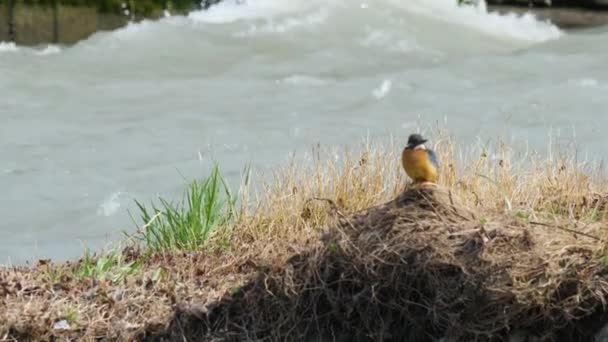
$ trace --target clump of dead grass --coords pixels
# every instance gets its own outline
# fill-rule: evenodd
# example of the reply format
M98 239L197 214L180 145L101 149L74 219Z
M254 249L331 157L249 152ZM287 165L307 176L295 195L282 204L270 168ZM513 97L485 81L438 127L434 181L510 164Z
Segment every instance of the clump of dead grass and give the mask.
M552 145L549 155L526 151L519 151L501 141L483 145L460 147L446 131L437 131L431 138L431 145L436 151L440 159L439 185L449 189L469 207L483 212L507 214L529 220L605 222L608 209L608 176L599 161L579 161L575 150ZM407 179L399 161L404 142L393 140L387 144L363 143L358 150L321 149L317 145L308 157L299 161L294 158L289 164L276 170L261 186L261 190L256 193L249 189L240 192L243 204L234 237L241 241L308 240L330 223L331 213L324 198L333 201L342 213L352 213L392 199L407 188Z
M462 205L460 199L448 190L428 187L407 190L388 203L370 208L354 216L338 218L338 222L320 242L292 258L278 269L266 271L234 293L200 310L187 306L178 309L171 326L160 338L257 340L380 341L435 341L445 338L451 341L470 341L507 340L516 333L539 340L588 341L608 320L605 309L608 292L608 275L602 259L604 247L591 235L598 232L591 226L577 226L578 233L525 223L504 214L481 221L478 215Z

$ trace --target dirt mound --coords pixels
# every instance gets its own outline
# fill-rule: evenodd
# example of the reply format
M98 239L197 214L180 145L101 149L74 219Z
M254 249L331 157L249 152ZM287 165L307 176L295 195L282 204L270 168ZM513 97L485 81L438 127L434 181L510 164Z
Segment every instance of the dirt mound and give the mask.
M608 291L608 276L604 262L604 244L590 236L563 229L530 223L526 218L515 216L480 217L460 206L449 191L432 187L409 190L390 202L349 217L340 217L339 223L310 250L294 256L284 266L260 272L256 279L211 305L180 304L167 331L155 336L143 334L141 338L157 339L226 340L335 340L342 341L393 340L397 341L470 340L505 340L519 336L544 340L587 341L608 321L604 312Z

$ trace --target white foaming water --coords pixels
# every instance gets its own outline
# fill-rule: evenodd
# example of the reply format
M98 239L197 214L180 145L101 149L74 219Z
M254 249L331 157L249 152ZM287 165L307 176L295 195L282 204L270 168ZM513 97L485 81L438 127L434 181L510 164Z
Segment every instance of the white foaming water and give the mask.
M320 85L328 83L322 79L305 75L292 75L277 81L278 84L299 85L309 86Z
M0 42L0 53L5 52L14 52L18 51L18 48L15 43L4 42Z
M118 212L121 207L121 199L122 201L126 194L123 192L120 191L113 193L104 200L99 206L98 211L98 215L102 215L107 217L114 215Z
M484 33L502 37L507 37L529 41L540 41L558 38L562 32L550 23L538 21L532 14L520 15L513 14L503 15L488 13L485 1L480 1L478 6L458 6L456 1L450 0L411 0L407 1L395 0L378 1L372 4L351 2L340 0L285 1L279 0L268 0L246 1L232 0L234 1L225 1L206 12L196 12L188 16L193 20L202 22L217 23L225 23L241 20L264 19L270 19L280 16L298 14L312 11L316 11L320 8L342 11L356 7L364 11L371 7L380 8L398 8L404 11L455 24L471 27ZM298 21L292 19L292 24Z
M543 148L547 126L569 131L575 128L583 148L605 157L605 139L599 128L607 126L605 87L608 83L606 31L567 34L530 16L498 16L480 8L459 8L450 0L424 0L360 2L333 0L250 0L226 1L206 12L197 12L185 17L169 16L157 22L144 21L113 32L102 32L71 47L28 48L0 42L0 160L4 162L0 176L0 217L0 262L10 259L18 263L36 256L63 259L81 255L83 241L90 247L103 246L107 238L117 238L122 230L135 230L127 211L136 209L130 194L147 203L158 196L177 199L186 179L206 175L215 160L234 183L247 162L263 170L282 164L292 152L302 153L314 145L355 145L365 138L405 137L420 124L424 128L433 123L446 121L452 132L464 142L488 139L499 134Z
M488 13L485 1L481 0L478 6L458 6L457 1L447 0L414 0L406 2L397 0L389 0L394 4L414 13L423 15L454 24L467 26L480 32L502 38L508 38L526 41L531 41L535 42L558 38L561 34L560 30L551 23L537 20L532 14L518 15L514 14L502 15L495 13Z
M301 18L291 18L289 17L282 20L269 20L261 24L251 24L245 32L240 32L235 35L238 37L244 37L258 34L271 33L284 33L302 28L314 27L326 21L328 17L328 13L326 9L321 9L316 12L311 13Z
M338 0L327 1L317 0L304 1L300 0L296 1L266 0L247 1L239 0L226 0L206 11L193 12L188 17L198 22L215 23L228 23L243 20L268 19L279 16L298 14L320 8L333 7L342 3L342 1Z
M60 53L61 52L61 48L57 46L53 45L50 45L46 47L38 52L37 53L38 55L43 56Z
M377 99L381 99L385 97L389 92L391 90L392 84L391 80L383 80L382 84L377 88L372 91L373 96Z
M599 86L599 82L595 79L591 78L584 78L575 80L574 79L574 83L582 87L595 87Z

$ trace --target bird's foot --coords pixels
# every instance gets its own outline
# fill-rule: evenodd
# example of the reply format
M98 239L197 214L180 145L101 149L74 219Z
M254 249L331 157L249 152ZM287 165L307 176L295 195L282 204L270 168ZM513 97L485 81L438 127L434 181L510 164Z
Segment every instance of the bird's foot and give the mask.
M422 181L424 182L420 182L419 185L421 187L429 187L427 186L436 187L437 185L437 184L433 182L427 181Z

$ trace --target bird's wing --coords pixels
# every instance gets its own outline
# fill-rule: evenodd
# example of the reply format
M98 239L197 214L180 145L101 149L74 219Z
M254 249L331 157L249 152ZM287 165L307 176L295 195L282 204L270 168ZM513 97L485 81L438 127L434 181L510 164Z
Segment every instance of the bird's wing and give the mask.
M436 169L439 167L438 161L437 157L435 153L432 149L428 149L426 150L428 155L429 159Z

